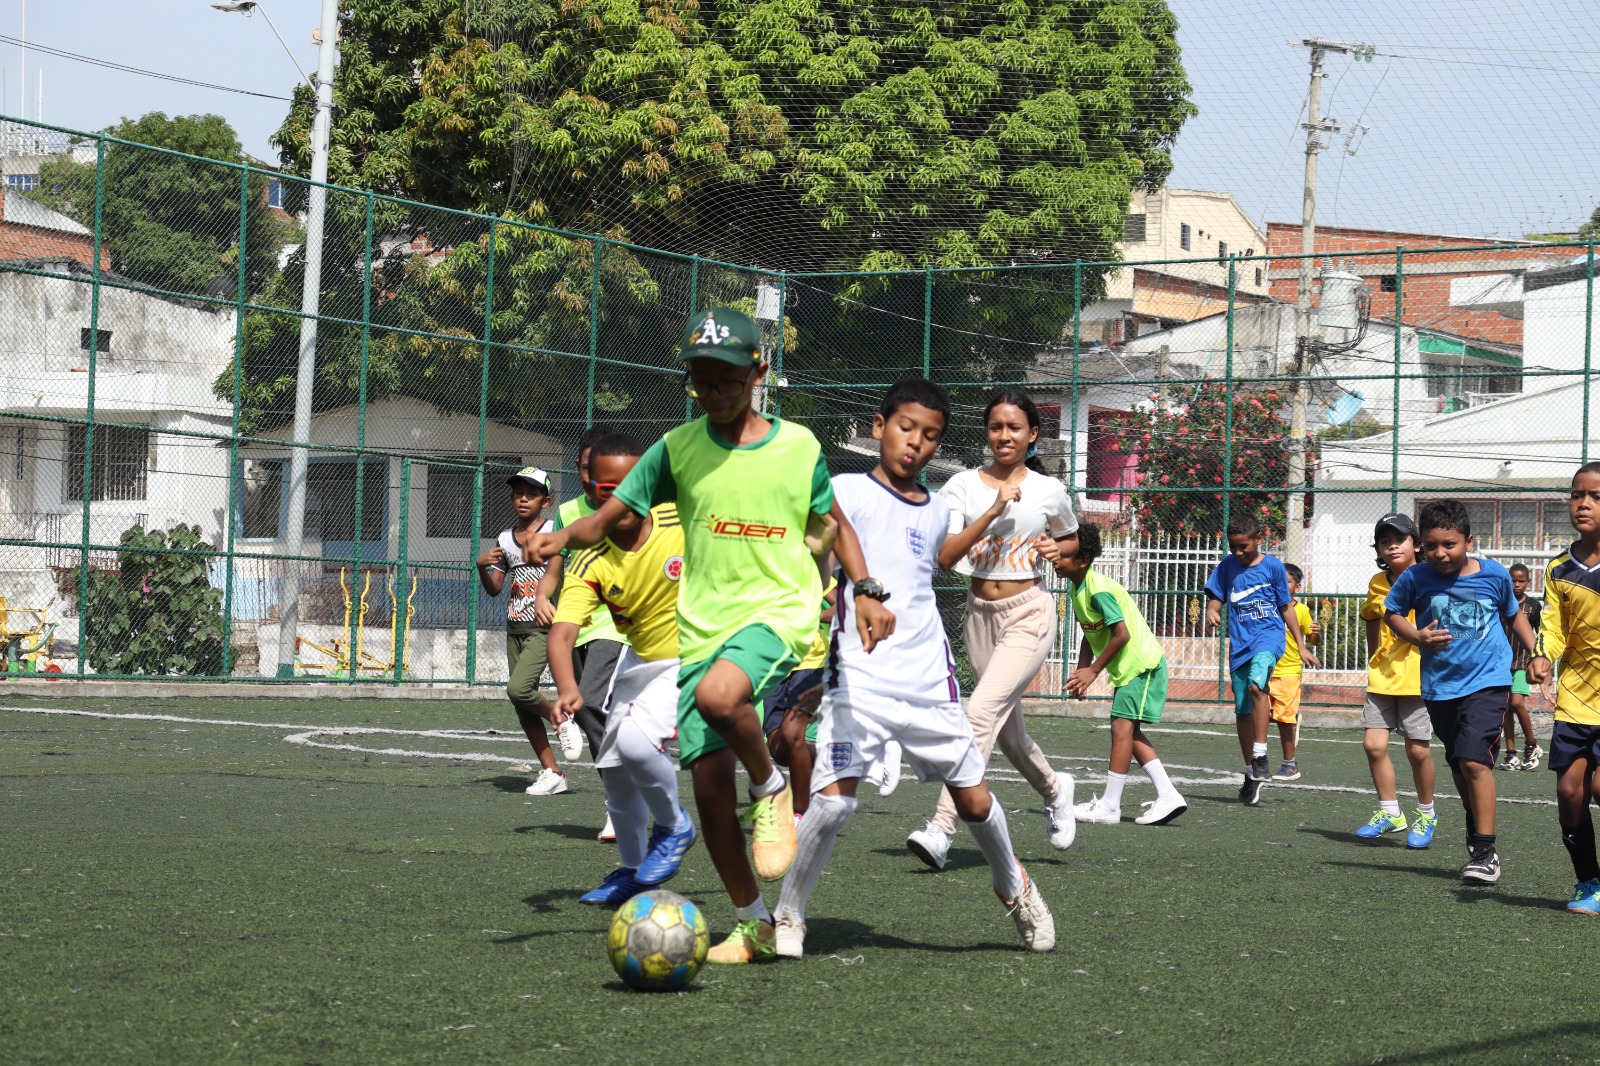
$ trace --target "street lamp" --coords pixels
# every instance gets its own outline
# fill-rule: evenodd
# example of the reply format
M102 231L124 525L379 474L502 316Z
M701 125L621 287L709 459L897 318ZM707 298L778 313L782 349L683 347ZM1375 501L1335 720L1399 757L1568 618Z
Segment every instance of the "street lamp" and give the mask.
M324 227L338 0L322 0L318 66L315 84L316 107L312 129L311 185L308 197L299 356L297 368L285 544L289 558L283 582L277 677L292 678L299 609L305 511L309 440L311 428ZM267 13L257 0L213 0L213 9L249 15L256 10ZM268 17L268 24L287 51L287 46Z

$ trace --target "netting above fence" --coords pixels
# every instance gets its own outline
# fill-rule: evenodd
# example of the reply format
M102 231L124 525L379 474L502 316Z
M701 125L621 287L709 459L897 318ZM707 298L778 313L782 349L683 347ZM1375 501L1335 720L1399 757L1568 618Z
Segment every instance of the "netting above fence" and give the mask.
M1445 241L1428 248L1341 247L1306 313L1292 303L1301 262L1274 248L1179 259L867 273L765 271L329 186L316 333L313 419L304 440L292 431L306 250L299 220L275 205L305 201L306 183L286 175L87 135L61 135L44 192L7 191L0 219L0 341L6 388L0 408L0 635L16 671L54 666L72 674L262 678L284 674L481 683L501 678L503 607L478 588L472 560L509 518L505 475L529 464L549 471L557 502L579 493L574 445L592 425L622 426L648 442L693 414L672 353L693 309L731 303L760 320L771 367L757 397L764 410L812 428L836 471L868 469L877 459L869 425L885 386L904 374L926 375L951 389L957 414L928 476L931 485L986 459L982 406L999 386L1025 389L1041 409L1040 460L1073 489L1081 513L1109 529L1125 579L1193 669L1214 682L1215 635L1192 631L1195 597L1231 515L1258 514L1341 635L1373 569L1369 532L1377 515L1446 496L1467 499L1479 547L1500 558L1539 564L1570 538L1563 493L1574 466L1589 457L1595 271L1591 245ZM304 536L299 554L287 551L290 470L296 451L307 455ZM1327 668L1354 678L1361 641L1349 635ZM280 633L286 578L301 604L294 632ZM1041 693L1059 695L1059 677L1041 675Z

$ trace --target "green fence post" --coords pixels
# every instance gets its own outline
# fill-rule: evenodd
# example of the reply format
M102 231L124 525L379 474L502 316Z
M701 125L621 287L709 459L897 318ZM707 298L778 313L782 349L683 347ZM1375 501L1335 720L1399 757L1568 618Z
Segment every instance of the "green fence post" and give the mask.
M1069 492L1076 503L1078 452L1078 433L1080 398L1080 389L1082 265L1081 260L1073 264L1073 324L1070 445L1069 450Z
M242 389L242 369L245 295L247 283L246 265L250 167L247 161L241 169L239 224L239 244L236 273L235 342L229 448L228 505L226 524L224 595L223 674L232 675L232 632L235 606L234 585L236 526L242 514L242 499L240 495L239 442L239 419Z
M91 507L93 492L92 465L93 452L98 341L98 323L100 296L105 164L105 139L99 136L96 141L97 152L92 244L90 330L86 387L86 414L84 430L84 448L81 471L83 500L81 527L78 617L78 647L77 674L81 678L86 671L88 591L90 571Z
M1236 256L1230 253L1228 260L1228 280L1225 365L1225 408L1222 531L1226 541L1226 530L1231 518L1231 503L1233 484L1233 435L1235 382L1233 365L1235 332ZM1226 650L1226 615L1219 630L1217 650L1218 662L1218 702L1224 701L1228 660Z
M475 681L479 589L474 566L480 541L483 506L483 466L485 458L488 396L490 373L497 237L497 220L490 219L487 244L483 342L481 356L479 426L473 492L472 512L468 522L469 535L468 542L467 624L465 659L465 682L470 687Z
M698 311L698 297L700 262L699 256L694 256L691 261L691 267L689 289L689 316L694 317ZM693 406L692 399L685 395L684 406L684 421L688 422L692 418Z
M932 315L933 281L933 268L930 262L925 268L924 310L923 353L923 377L931 380L931 337Z
M1583 390L1581 450L1580 463L1587 463L1589 458L1590 406L1590 392L1594 303L1594 240L1591 236L1588 242L1586 261L1586 300Z
M785 352L785 321L787 286L786 281L786 272L780 272L778 282L777 333L774 378L774 387L768 390L768 394L773 397L772 406L774 413L781 417L783 386L783 367Z
M392 639L392 659L393 681L398 687L404 680L405 652L407 641L408 619L405 605L410 600L407 594L410 514L410 494L413 460L404 456L401 460L399 516L396 577L391 596L393 624Z
M601 287L601 265L604 246L604 242L597 238L592 241L593 251L593 261L590 309L589 353L587 378L586 413L585 428L592 428L594 419L594 395L596 380L599 306Z
M1398 474L1401 413L1400 409L1401 377L1403 369L1403 344L1402 339L1404 270L1403 247L1397 246L1395 251L1394 360L1394 372L1392 404L1390 512L1398 510L1398 495L1399 479Z
M373 195L368 191L365 200L364 271L358 392L356 464L355 473L354 534L354 554L351 561L352 585L360 579L361 553L364 530L365 446L366 412L368 399L373 255ZM365 622L359 615L359 609L351 615L347 646L354 657L359 629ZM360 665L352 658L349 680L352 685L356 683ZM386 494L388 461L386 457L383 489Z

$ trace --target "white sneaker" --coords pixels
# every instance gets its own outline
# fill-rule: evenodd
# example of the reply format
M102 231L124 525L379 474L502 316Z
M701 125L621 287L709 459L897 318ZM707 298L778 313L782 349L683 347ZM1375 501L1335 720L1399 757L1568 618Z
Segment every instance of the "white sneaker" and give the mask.
M1075 839L1076 823L1073 798L1075 786L1074 778L1070 774L1057 772L1058 795L1056 799L1043 809L1050 823L1049 842L1057 850L1069 849Z
M1142 804L1146 809L1145 813L1136 818L1136 823L1142 825L1163 825L1171 822L1187 810L1186 801L1179 795L1175 793L1171 796Z
M1056 938L1053 917L1033 882L1024 869L1024 893L1006 909L1013 920L1024 945L1028 950L1041 953L1053 950Z
M1119 824L1121 817L1121 806L1113 807L1105 803L1101 797L1096 796L1090 800L1074 806L1074 817L1077 822L1092 824Z
M945 865L952 837L937 828L934 823L930 822L921 830L915 831L908 836L907 843L908 849L928 866L936 870L942 870Z
M597 840L604 842L614 842L617 838L612 819L609 813L602 829L597 836Z
M778 958L802 959L805 933L805 923L794 918L785 912L776 918L775 929L775 951Z
M900 783L902 772L902 746L897 742L890 741L886 745L882 763L881 777L877 784L881 795L887 797L895 791Z
M564 758L569 761L576 760L582 753L584 745L584 736L574 719L569 717L562 722L557 728L558 739Z
M562 773L544 768L534 782L525 790L525 794L537 796L548 796L569 793L567 778Z

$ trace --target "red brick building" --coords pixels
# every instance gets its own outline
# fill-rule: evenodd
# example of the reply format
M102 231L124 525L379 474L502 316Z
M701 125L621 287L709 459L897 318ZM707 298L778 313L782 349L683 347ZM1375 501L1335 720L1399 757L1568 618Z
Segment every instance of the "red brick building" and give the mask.
M1315 245L1319 268L1325 256L1362 277L1371 302L1370 314L1373 319L1401 319L1407 324L1445 331L1466 338L1518 346L1522 345L1522 322L1496 313L1450 306L1450 283L1453 278L1497 274L1523 267L1550 267L1572 260L1575 249L1540 243L1369 229L1318 226ZM1269 274L1271 296L1289 302L1297 300L1300 259L1272 259ZM1302 230L1298 223L1268 223L1267 246L1273 256L1299 256ZM1400 259L1404 277L1396 278L1396 248L1405 249ZM1397 287L1403 301L1400 315L1396 314L1395 303Z
M67 258L91 266L94 260L94 239L91 231L67 216L44 207L16 191L0 187L0 260L53 259ZM100 252L101 269L111 270L110 246L102 241Z

